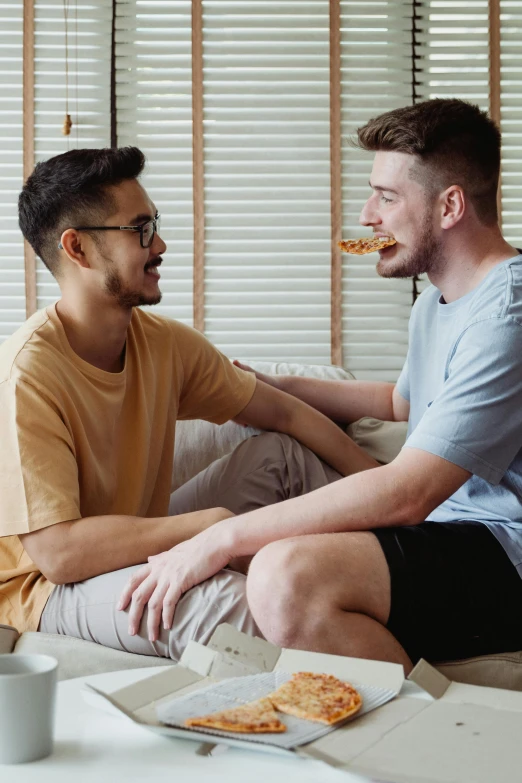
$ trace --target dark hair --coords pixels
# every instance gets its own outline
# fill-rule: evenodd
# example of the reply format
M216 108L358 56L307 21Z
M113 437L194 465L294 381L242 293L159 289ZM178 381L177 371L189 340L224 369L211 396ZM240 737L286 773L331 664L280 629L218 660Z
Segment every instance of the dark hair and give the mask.
M409 154L417 157L417 163L412 167L411 175L432 193L439 192L452 184L461 186L472 204L480 221L488 225L497 222L497 193L500 169L501 134L494 122L477 106L458 99L435 99L390 111L371 120L357 131L357 146L368 151L395 151Z
M126 147L118 149L75 149L38 163L26 182L20 194L18 204L20 230L54 276L58 274L58 244L63 231L72 226L106 219L107 213L115 206L109 188L128 179L136 179L141 173L145 164L144 154L137 147Z

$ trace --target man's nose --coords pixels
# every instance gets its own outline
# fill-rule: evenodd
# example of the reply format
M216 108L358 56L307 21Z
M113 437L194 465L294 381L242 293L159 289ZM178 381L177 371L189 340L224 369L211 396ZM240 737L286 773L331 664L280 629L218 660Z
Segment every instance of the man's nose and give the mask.
M151 250L155 254L160 255L166 252L167 248L166 244L159 234L156 232L154 235L153 241L151 246Z
M376 211L373 199L373 194L366 202L363 207L359 219L359 223L364 226L370 226L377 225L380 221L377 210Z

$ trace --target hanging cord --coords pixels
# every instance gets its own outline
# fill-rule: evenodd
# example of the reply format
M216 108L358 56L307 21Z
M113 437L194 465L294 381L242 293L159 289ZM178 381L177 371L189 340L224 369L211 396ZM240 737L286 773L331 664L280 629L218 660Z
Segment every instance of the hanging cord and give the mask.
M78 87L78 11L77 0L74 1L75 25L75 48L74 52L75 56L75 128L76 146L79 146L79 112L78 108L79 104L78 94L79 96Z
M417 87L416 76L417 43L416 34L419 31L417 27L417 14L418 0L412 0L412 25L411 48L411 75L412 97L412 105L416 104L417 100L417 96L416 85ZM420 279L417 275L412 278L412 306L414 305L419 294L418 287Z
M68 63L68 24L69 0L63 0L63 10L65 34L65 116L62 128L63 135L69 136L71 131L72 121L68 107L69 84Z

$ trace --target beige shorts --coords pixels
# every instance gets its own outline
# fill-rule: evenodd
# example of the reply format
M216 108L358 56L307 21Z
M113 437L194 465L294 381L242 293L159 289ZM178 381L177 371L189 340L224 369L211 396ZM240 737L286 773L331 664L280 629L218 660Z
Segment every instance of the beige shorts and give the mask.
M159 640L153 643L148 640L146 609L137 636L128 636L128 611L118 611L116 607L125 584L138 565L105 574L77 583L56 586L50 596L41 617L39 631L72 636L129 652L178 659L190 640L206 643L218 624L226 622L249 634L261 635L249 610L246 598L246 576L227 568L185 593L177 604L172 629L161 631ZM241 443L231 454L218 460L172 494L168 513L174 515L205 508L224 507L238 514L304 494L339 479L340 475L311 452L289 436L276 433L264 433Z

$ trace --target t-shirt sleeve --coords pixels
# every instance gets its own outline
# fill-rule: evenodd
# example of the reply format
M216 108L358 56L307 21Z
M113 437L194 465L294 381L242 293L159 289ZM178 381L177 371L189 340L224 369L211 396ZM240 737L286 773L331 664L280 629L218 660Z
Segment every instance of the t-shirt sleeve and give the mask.
M25 381L11 379L0 383L0 444L0 536L22 534L67 520L80 518L78 470L71 436L56 406L33 386Z
M408 361L408 357L406 357L402 370L396 383L396 387L398 392L405 400L410 401L410 386L409 382Z
M429 404L418 424L404 446L418 448L437 455L467 470L494 485L498 484L522 445L522 326L513 319L491 318L471 325L462 334L449 362L447 377L441 390Z
M197 331L186 326L177 329L176 342L182 361L184 375L178 411L178 420L203 419L216 424L221 424L237 416L251 400L256 386L255 376L238 368L203 336Z

